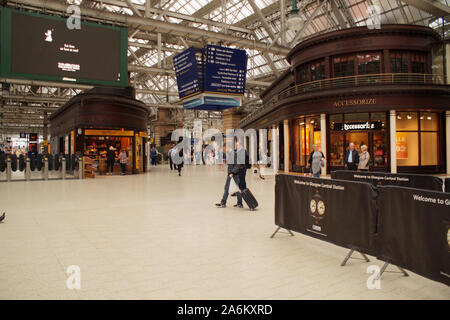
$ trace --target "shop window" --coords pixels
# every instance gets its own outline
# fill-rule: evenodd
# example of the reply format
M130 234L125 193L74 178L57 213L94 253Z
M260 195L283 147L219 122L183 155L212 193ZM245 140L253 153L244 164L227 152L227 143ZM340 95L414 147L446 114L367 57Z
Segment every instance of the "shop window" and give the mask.
M309 155L313 149L313 144L318 144L320 149L321 140L320 129L320 117L303 117L294 121L293 136L293 147L294 145L293 155L294 171L300 171L302 167L305 167L307 163Z
M398 111L396 124L397 130L418 130L418 117L416 112L399 112Z
M308 82L309 81L308 72L308 65L302 65L298 70L298 82L299 84Z
M422 74L426 73L426 63L427 55L422 53L413 53L411 56L411 69L412 73L418 73Z
M439 116L437 113L421 112L420 115L420 126L422 131L438 131L439 129Z
M345 114L344 117L346 123L350 122L361 121L369 121L369 113L348 113L350 114Z
M419 166L419 139L418 132L396 132L396 144L397 166Z
M438 132L421 132L421 165L438 165L438 147L439 143L438 138Z
M333 65L334 77L336 78L341 77L354 76L355 74L355 57L353 56L343 56L341 57L335 57L333 60Z
M358 72L359 75L372 74L379 74L381 69L381 65L380 61L381 61L379 53L372 53L368 54L358 54L357 56Z
M325 79L325 62L323 61L318 61L320 62L311 63L310 65L311 81L315 81Z
M408 73L409 71L408 59L409 53L407 52L392 52L390 56L391 62L391 73Z
M331 167L340 167L344 166L344 157L345 153L348 149L350 141L354 143L357 151L360 152L361 145L366 145L373 161L373 166L380 168L386 167L388 163L388 156L387 135L385 130L386 126L386 113L351 113L349 114L337 114L329 116L330 128L329 159ZM343 124L362 125L362 127L357 129L346 126Z
M398 166L434 166L439 165L439 124L440 118L438 113L422 112L399 112L396 120L397 129L396 138L397 160Z

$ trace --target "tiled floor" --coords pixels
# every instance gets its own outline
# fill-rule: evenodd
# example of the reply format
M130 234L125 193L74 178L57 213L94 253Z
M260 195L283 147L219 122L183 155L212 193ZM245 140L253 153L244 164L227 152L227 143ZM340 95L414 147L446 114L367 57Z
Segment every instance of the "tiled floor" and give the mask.
M234 197L226 209L213 208L222 193L225 176L223 169L216 167L184 167L182 178L160 165L147 174L128 176L103 176L91 180L45 181L0 183L0 209L7 211L7 220L0 225L0 299L435 299L450 299L450 288L414 274L406 278L393 272L383 275L380 290L368 290L366 284L368 263L353 259L345 268L339 265L348 250L298 234L293 238L282 232L273 239L268 238L274 230L274 214L273 177L268 177L264 182L249 172L248 184L260 202L260 209L253 213L246 209L232 208ZM81 271L81 290L68 290L66 269L71 265L78 265ZM372 263L381 266L382 262L372 259Z

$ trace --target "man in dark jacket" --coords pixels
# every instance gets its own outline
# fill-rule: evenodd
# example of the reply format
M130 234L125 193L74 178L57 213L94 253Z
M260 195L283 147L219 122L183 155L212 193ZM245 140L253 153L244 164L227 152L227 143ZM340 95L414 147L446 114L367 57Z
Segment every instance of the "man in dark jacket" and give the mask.
M247 188L246 183L246 175L247 169L251 168L249 161L249 155L248 153L239 141L237 141L236 146L237 159L236 163L240 164L239 169L238 175L239 181L238 185L240 190L243 190ZM236 193L237 199L237 204L233 206L235 207L243 208L242 198L240 193Z
M355 150L355 146L353 142L352 141L349 145L349 151L348 149L344 158L344 163L348 169L349 170L351 170L356 171L359 163L359 155L357 150Z
M107 151L107 168L106 172L108 173L109 172L112 174L114 166L116 156L115 154L114 147L112 146L110 146Z
M224 193L221 202L216 204L217 207L222 208L226 208L226 202L229 194L229 190L231 179L235 179L234 180L238 186L240 185L239 180L239 174L243 169L244 165L238 163L238 159L237 152L231 150L226 154L227 164L228 164L227 169L227 177L224 189ZM242 206L242 197L240 193L241 192L237 192L238 204L234 207ZM231 160L234 159L234 161Z

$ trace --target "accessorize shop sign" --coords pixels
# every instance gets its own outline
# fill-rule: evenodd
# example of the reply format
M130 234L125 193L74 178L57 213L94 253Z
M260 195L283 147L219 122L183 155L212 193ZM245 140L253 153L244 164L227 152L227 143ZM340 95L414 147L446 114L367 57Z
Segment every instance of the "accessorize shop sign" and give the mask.
M335 123L333 126L333 130L340 131L352 131L371 130L381 130L382 128L382 123L381 121L377 121L373 122L365 121L367 122L362 122L342 123Z
M356 106L357 105L375 105L378 103L377 102L376 98L362 98L358 99L352 99L338 100L333 102L333 106L336 107Z

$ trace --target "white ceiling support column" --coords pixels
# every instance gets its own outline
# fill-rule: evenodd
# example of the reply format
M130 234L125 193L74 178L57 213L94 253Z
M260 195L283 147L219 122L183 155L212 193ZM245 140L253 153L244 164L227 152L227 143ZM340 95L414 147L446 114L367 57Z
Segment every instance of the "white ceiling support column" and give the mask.
M281 45L286 46L286 3L285 1L287 0L280 0L280 22L281 40Z
M347 27L347 25L335 1L336 0L330 0L331 8L332 11L338 22L340 27L343 29Z
M150 17L151 1L152 0L146 0L145 5L145 17Z
M351 13L346 5L346 1L340 0L333 0L336 1L340 4L340 10L348 22L351 28L356 26L355 22Z
M275 41L276 36L271 27L270 27L261 11L254 1L255 0L247 0L254 12L258 16L261 23L261 24L268 34L272 41Z
M137 16L142 17L142 15L135 6L132 2L131 0L125 0L125 1L130 9L132 10L133 14Z
M157 42L158 58L158 62L157 64L158 68L161 68L161 52L162 54L161 49L161 45L162 47L161 40L161 33L158 33L157 36Z

